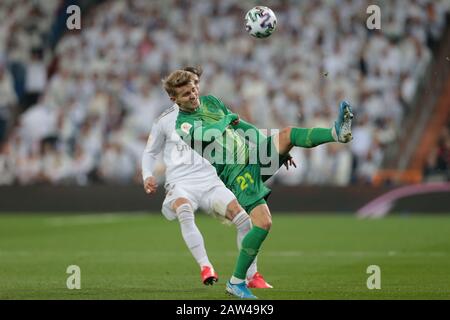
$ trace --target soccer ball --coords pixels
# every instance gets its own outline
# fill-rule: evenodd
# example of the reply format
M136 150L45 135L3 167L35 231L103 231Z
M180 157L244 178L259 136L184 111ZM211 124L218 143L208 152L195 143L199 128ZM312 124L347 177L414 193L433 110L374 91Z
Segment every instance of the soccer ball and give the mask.
M249 34L255 37L260 38L267 38L272 34L276 27L277 20L275 15L273 11L269 8L264 6L256 6L248 11L245 16L246 25L246 29Z

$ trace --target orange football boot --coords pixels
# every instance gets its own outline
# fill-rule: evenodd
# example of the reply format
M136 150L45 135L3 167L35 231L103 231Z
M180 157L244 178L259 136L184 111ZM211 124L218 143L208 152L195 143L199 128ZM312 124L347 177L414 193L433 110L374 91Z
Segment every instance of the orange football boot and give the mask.
M251 277L253 278L249 279L247 284L248 288L273 288L273 286L266 282L262 275L258 272L257 272Z
M202 267L201 274L202 281L204 285L212 285L216 282L218 281L218 275L214 270L213 268L207 266L203 266L205 267Z

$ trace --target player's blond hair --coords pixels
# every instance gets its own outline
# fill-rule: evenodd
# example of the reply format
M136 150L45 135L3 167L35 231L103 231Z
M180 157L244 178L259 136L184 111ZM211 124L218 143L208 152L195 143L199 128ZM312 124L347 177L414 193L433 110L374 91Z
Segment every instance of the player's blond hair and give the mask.
M168 75L167 77L162 80L162 81L164 88L170 97L173 97L177 95L177 93L176 89L184 86L188 84L189 82L194 81L194 75L192 72L184 70L176 70Z
M197 75L199 79L200 78L203 72L203 70L201 66L188 66L184 68L183 69L183 70L191 72L196 75Z

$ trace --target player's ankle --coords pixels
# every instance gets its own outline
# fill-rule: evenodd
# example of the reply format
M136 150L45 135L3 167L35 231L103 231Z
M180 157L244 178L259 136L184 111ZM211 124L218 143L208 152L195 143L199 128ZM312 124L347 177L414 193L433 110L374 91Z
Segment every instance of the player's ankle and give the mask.
M200 269L203 269L204 267L208 267L212 269L214 269L212 264L208 261L207 262L203 262L199 263L200 267Z
M245 282L245 279L241 279L234 276L233 275L230 279L230 283L235 285L238 284Z
M336 143L337 141L338 143L338 137L335 126L332 126L331 131L332 136Z

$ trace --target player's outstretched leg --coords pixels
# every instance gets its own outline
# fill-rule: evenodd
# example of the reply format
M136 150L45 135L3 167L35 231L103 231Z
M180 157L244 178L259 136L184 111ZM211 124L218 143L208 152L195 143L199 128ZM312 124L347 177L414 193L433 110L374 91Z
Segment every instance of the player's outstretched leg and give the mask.
M353 117L352 109L349 103L345 101L342 101L339 106L339 113L334 125L330 128L300 128L290 127L282 129L278 135L275 135L274 142L277 149L280 154L287 154L294 146L306 148L311 148L325 143L336 142L346 143L352 140L351 124Z

